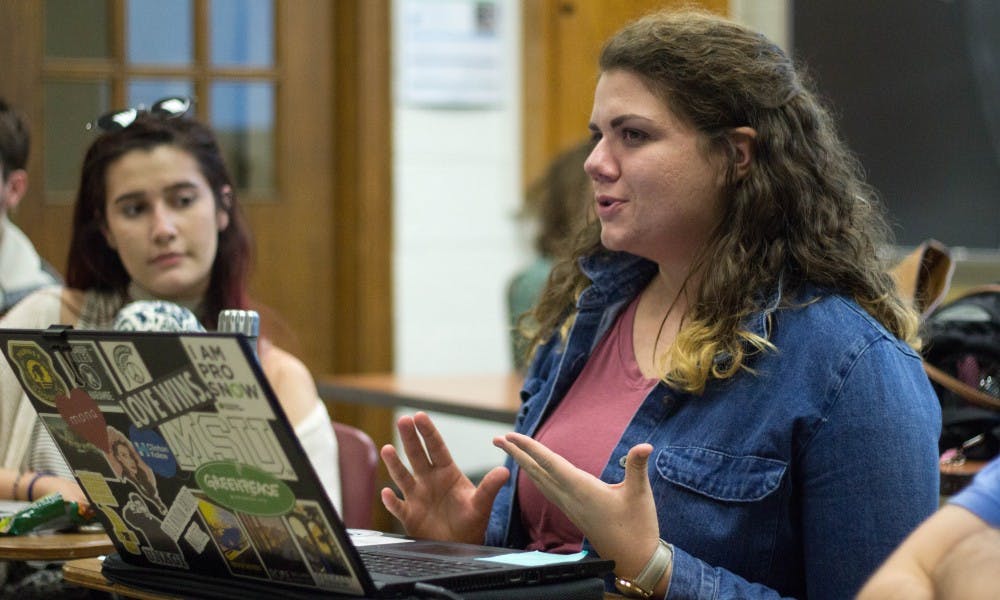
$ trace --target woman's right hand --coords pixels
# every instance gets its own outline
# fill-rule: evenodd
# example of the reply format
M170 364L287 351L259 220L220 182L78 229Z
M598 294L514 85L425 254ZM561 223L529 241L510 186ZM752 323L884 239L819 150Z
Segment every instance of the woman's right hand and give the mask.
M506 467L496 467L485 476L477 487L465 476L454 462L440 434L427 414L419 412L412 416L401 417L397 423L403 447L412 469L412 473L403 464L395 448L390 445L383 446L380 453L391 478L404 497L400 499L391 488L381 490L381 497L386 509L402 523L408 535L421 538L482 544L495 497L510 475Z

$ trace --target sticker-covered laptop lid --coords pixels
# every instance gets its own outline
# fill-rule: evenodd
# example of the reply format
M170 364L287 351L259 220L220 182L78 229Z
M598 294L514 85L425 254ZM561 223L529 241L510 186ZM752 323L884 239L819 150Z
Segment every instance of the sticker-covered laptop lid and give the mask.
M293 432L245 339L232 334L93 331L54 328L47 330L0 330L0 348L94 507L123 560L138 566L157 566L249 581L272 582L357 595L373 592L372 583Z

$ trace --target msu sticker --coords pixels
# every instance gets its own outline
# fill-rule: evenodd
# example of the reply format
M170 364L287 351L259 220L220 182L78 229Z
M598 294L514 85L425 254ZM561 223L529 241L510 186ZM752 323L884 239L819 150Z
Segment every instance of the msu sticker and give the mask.
M54 407L56 398L68 395L68 388L66 384L55 370L50 356L36 343L28 341L8 341L8 354L18 368L20 380L24 383L25 389L41 402Z

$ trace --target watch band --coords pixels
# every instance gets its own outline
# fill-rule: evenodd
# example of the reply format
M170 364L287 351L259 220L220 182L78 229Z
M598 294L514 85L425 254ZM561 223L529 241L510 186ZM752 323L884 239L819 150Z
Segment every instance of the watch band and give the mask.
M653 555L633 581L616 575L615 580L615 585L619 592L628 597L648 599L653 595L656 585L671 566L673 559L673 547L660 539Z

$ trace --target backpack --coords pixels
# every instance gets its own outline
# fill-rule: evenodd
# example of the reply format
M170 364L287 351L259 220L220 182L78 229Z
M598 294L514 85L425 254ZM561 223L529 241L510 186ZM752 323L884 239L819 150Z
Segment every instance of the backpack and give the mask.
M971 288L933 310L924 320L924 367L937 393L942 408L942 432L938 445L941 453L958 447L966 458L974 460L988 460L1000 454L1000 284L988 284Z

